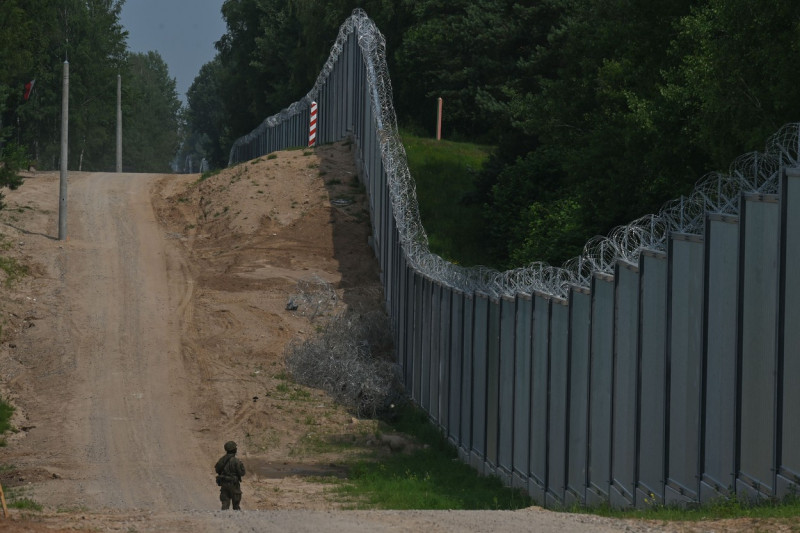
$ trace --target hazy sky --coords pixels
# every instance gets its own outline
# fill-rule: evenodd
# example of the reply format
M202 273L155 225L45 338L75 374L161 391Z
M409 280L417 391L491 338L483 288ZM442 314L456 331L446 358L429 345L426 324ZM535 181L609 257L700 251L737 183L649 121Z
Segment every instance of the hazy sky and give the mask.
M121 15L121 23L128 32L128 46L131 52L157 51L168 65L170 76L175 79L179 98L185 102L185 93L199 72L201 66L213 59L216 53L214 43L222 36L226 29L220 10L224 0L126 0Z

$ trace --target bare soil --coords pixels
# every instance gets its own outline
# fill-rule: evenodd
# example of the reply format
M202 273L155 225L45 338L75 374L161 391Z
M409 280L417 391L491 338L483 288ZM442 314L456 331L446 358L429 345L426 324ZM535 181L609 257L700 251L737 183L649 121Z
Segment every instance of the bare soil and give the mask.
M736 530L789 528L789 522L742 522L665 525L550 512L537 508L511 512L343 512L322 476L347 477L346 459L380 444L373 436L377 421L356 419L321 392L292 383L282 361L287 342L313 334L321 319L346 308L370 309L382 306L378 266L369 245L368 201L358 181L349 144L343 143L309 150L286 151L248 162L201 180L198 175L70 173L68 189L67 240L58 240L59 180L57 173L31 173L19 190L6 192L7 208L0 212L1 255L28 266L28 274L17 281L0 278L0 394L15 406L14 428L0 452L0 482L10 498L27 498L44 506L42 511L11 510L0 531L103 530L150 531L375 531L503 531ZM243 482L243 513L221 513L212 469L226 440L235 440L248 471ZM299 281L322 280L334 288L337 297L287 311L286 304L297 293Z

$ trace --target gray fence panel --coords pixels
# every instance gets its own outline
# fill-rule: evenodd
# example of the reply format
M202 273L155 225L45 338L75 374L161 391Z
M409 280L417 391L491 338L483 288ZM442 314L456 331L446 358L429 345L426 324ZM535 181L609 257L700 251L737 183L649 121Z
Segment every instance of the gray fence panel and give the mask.
M438 393L437 398L438 402L439 422L440 426L446 431L450 424L450 376L451 340L451 306L453 290L447 287L440 287L441 291L439 338L439 344Z
M499 409L499 398L500 384L499 380L500 352L500 326L501 304L499 299L491 298L489 306L489 329L487 351L487 398L486 459L488 472L494 472L498 464Z
M737 346L739 243L739 218L721 215L710 215L707 220L706 238L706 331L705 394L702 438L701 501L709 501L729 494L735 487L737 406Z
M611 472L610 468L611 446L611 397L613 374L613 341L614 325L613 321L615 301L613 277L595 273L592 280L592 314L590 363L589 440L588 484L586 494L586 500L589 505L596 505L608 501Z
M412 312L413 308L407 298L408 294L408 290L409 268L403 259L403 268L400 269L399 284L399 291L395 309L396 315L396 323L394 324L395 340L397 362L401 367L403 374L403 380L407 387L410 382L407 371L410 366L407 359L408 353L407 335L408 325L408 313Z
M420 398L420 406L430 415L430 382L431 364L432 300L433 284L429 278L423 276L422 281L422 291L421 310L422 321L421 326L422 330L421 349Z
M774 490L776 408L775 404L776 386L775 375L776 369L777 305L780 210L777 198L745 195L741 206L742 230L740 322L740 403L740 449L737 490L748 494L754 489L762 494L772 495Z
M549 405L548 455L547 502L549 506L563 506L565 499L566 482L567 436L568 410L569 331L570 310L566 300L554 299L551 305L550 394Z
M324 128L326 123L327 103L328 86L327 84L322 87L317 95L316 101L318 105L316 139L316 144L323 144L325 141Z
M400 245L399 233L392 217L391 221L392 235L391 243L392 257L392 270L393 276L389 278L390 282L389 289L386 293L387 295L387 304L386 308L393 327L397 328L397 320L402 309L399 305L400 292L402 287L401 279L404 274L405 263L405 259L403 251Z
M414 271L414 331L412 348L413 350L413 378L411 386L412 397L417 403L421 403L422 397L422 372L423 360L422 356L423 334L423 312L424 308L423 301L423 276Z
M641 285L640 300L640 404L639 427L639 461L636 506L644 506L654 503L663 503L666 450L665 438L666 424L666 345L667 258L665 254L645 251L640 256L640 281Z
M380 178L380 216L378 219L378 226L376 235L379 236L378 243L380 254L378 258L380 262L382 269L381 275L385 278L389 273L388 260L389 255L387 249L389 241L389 227L388 220L393 216L390 204L387 177L382 160L381 159L379 176Z
M406 328L401 333L404 339L404 359L407 366L404 370L404 380L406 389L410 396L413 397L414 369L415 369L414 360L415 347L414 343L415 319L415 298L416 294L415 283L416 278L414 272L408 265L406 268L406 289L404 295L404 299L407 306L404 312Z
M583 288L572 287L570 293L570 310L569 385L569 407L567 475L567 490L565 496L565 505L584 504L586 496L588 453L589 374L591 317L592 300L591 294Z
M701 385L703 349L704 245L701 237L689 235L672 235L669 242L670 282L668 309L669 334L668 338L669 376L668 404L669 408L667 475L665 497L667 504L699 499L699 468Z
M500 328L500 350L499 387L499 425L498 448L498 465L501 476L506 485L510 485L513 468L513 436L514 432L515 380L514 371L515 359L516 299L505 296L501 301Z
M449 372L449 414L448 435L450 442L457 446L461 445L462 399L462 365L465 355L463 336L464 336L464 296L461 291L453 290L451 304L451 338Z
M550 333L550 297L536 293L533 304L532 375L531 406L530 411L531 420L530 425L531 434L529 455L529 493L537 503L544 504L544 500L547 478L547 462L548 420Z
M800 380L800 330L797 326L800 322L800 276L796 275L796 266L800 264L800 169L791 169L782 184L783 200L783 250L785 250L781 268L783 283L783 329L782 342L783 364L781 451L779 459L778 481L777 490L780 497L796 492L800 483L800 418L795 411L800 403L800 388L796 387Z
M472 389L472 417L471 464L482 473L484 469L484 463L486 455L487 401L487 373L488 365L487 356L489 329L489 309L490 303L487 295L476 294L474 304L474 327L472 359L473 376Z
M353 133L355 120L355 108L357 104L356 84L356 80L358 76L357 71L361 70L360 55L358 54L359 48L357 44L355 32L348 36L346 47L347 52L347 62L346 93L349 97L345 100L347 105L345 131Z
M614 366L612 406L612 449L611 466L612 470L611 487L609 495L612 506L629 506L634 504L635 494L637 454L636 443L637 426L638 376L639 271L638 266L627 263L618 262L615 269L616 285L614 323Z
M385 308L390 314L395 304L397 295L396 292L399 284L398 281L399 257L403 254L399 244L399 236L395 225L394 218L390 209L387 213L388 217L386 223L388 233L387 244L387 271L384 275L384 302Z
M527 489L529 466L530 432L531 380L533 305L533 300L529 295L517 294L516 317L514 379L514 393L513 453L514 487Z
M473 416L472 407L474 398L473 389L474 372L473 365L473 355L475 320L475 299L473 294L464 294L463 301L463 335L462 340L463 346L461 393L461 412L460 435L460 444L468 461L472 446L472 424Z
M440 361L441 357L440 352L441 318L441 303L442 293L440 283L431 281L431 328L430 351L429 382L429 413L432 420L437 423L439 422L439 397Z

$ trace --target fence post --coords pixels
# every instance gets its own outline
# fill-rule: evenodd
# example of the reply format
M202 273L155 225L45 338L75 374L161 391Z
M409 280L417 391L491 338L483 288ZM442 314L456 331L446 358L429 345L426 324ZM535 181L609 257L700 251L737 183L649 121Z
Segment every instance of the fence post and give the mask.
M741 229L739 297L739 384L738 397L739 407L738 461L736 490L738 494L746 496L773 496L775 487L777 402L777 357L778 293L779 281L778 270L780 239L780 205L777 197L773 195L745 194L741 201Z
M800 489L800 419L795 412L800 403L800 391L796 385L800 379L800 331L796 326L800 321L800 276L796 275L796 266L800 260L800 167L786 169L781 186L782 198L782 254L780 267L781 273L781 315L782 333L779 338L782 366L779 374L782 378L780 399L781 403L779 414L781 422L779 427L780 449L778 460L777 495L781 498Z

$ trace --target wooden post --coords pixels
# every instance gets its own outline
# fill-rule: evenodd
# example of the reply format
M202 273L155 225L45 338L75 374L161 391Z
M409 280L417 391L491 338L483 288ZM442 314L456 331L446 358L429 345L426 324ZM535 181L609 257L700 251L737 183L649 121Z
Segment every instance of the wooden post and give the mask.
M437 116L437 132L436 137L437 141L441 139L442 115L443 102L441 96L437 100L438 107Z
M8 517L8 512L3 490L1 483L0 486L0 501L2 501L3 517L6 518Z

